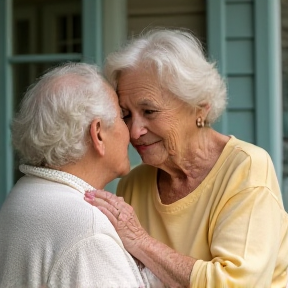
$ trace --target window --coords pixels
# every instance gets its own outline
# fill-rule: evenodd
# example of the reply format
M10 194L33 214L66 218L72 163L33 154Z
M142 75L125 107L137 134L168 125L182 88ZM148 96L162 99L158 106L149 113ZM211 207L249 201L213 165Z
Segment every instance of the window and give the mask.
M82 47L82 39L81 0L61 1L57 1L45 0L41 1L31 0L14 0L13 5L13 45L12 50L14 62L12 66L13 98L13 113L17 110L24 93L29 85L46 70L60 62L67 60L78 61L81 59ZM19 161L17 155L14 155L14 182L18 180L22 175L18 169ZM69 56L74 54L78 55L78 59L73 57L69 60ZM60 55L59 60L52 58L56 55ZM64 53L68 58L61 57Z

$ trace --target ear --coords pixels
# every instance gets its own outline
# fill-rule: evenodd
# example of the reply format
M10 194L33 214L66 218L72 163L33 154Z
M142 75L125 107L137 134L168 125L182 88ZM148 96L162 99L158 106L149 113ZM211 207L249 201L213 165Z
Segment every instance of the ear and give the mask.
M105 154L105 144L104 144L102 135L104 131L103 130L103 125L100 119L94 119L91 124L90 129L90 133L92 141L92 144L94 148L98 153L100 156L104 156Z
M205 120L207 116L207 115L211 108L210 104L209 103L205 101L201 101L197 106L198 106L197 111L197 117L200 116L202 116Z

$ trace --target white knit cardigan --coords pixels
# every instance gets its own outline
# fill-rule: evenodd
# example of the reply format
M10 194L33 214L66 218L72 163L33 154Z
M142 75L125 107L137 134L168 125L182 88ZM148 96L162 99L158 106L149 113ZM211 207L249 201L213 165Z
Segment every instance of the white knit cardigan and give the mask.
M0 212L0 287L31 288L48 287L71 288L76 287L83 288L156 287L164 287L158 279L146 268L140 272L132 257L125 249L118 235L106 216L98 209L92 206L83 200L83 193L94 188L82 180L70 174L55 170L21 165L21 171L27 175L19 180L10 193Z

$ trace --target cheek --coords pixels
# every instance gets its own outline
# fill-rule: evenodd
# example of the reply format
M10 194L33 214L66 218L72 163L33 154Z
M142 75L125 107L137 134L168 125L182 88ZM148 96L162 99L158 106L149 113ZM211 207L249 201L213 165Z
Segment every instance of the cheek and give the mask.
M129 134L130 134L130 132L132 124L131 118L127 119L125 119L125 122L123 121L124 124Z
M169 155L175 155L176 153L176 148L177 144L180 140L178 130L179 128L177 124L179 122L175 119L174 118L172 122L171 119L167 118L165 120L164 118L162 123L167 123L165 124L166 128L166 132L164 129L164 134L163 136L166 148Z
M170 131L169 129L167 140L167 148L169 155L173 155L172 156L176 155L176 147L179 140L179 136L176 130L177 129L171 129Z
M162 123L159 125L155 125L153 130L152 132L156 135L160 136L163 140L163 142L164 148L169 155L175 155L176 153L176 147L177 143L179 140L179 136L177 128L177 123L173 122L167 117L168 118L163 118L159 123L157 120L157 124Z
M129 143L130 140L130 136L128 128L124 122L123 121L122 130L122 135L124 140L125 138L125 142Z

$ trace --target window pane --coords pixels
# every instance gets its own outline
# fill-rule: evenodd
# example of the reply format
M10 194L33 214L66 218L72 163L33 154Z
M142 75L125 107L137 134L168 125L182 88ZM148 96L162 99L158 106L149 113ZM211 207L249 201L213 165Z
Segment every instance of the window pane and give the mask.
M81 19L80 15L76 15L78 14L74 15L73 16L73 38L76 39L81 39Z
M14 48L15 49L14 53L17 54L28 54L30 50L31 50L29 41L30 35L30 22L26 19L20 19L16 21L15 22L15 29L16 35L15 40L16 42Z
M58 36L58 40L59 42L64 41L68 40L67 39L67 17L63 16L59 16L61 17L58 17L57 30Z
M13 48L14 54L41 54L64 53L81 53L82 48L81 7L81 0L40 0L13 0L13 33L14 37L13 42L14 47Z

